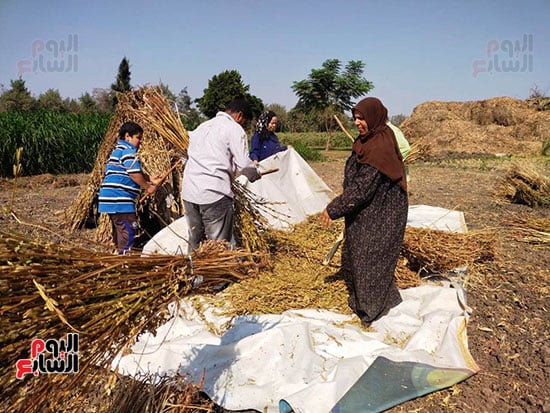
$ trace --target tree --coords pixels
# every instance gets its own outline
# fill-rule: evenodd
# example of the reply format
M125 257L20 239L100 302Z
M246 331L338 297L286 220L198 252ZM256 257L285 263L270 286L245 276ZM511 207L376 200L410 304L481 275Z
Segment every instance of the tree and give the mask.
M4 92L0 97L0 111L30 111L35 109L36 105L36 100L26 88L25 81L20 78L19 79L10 81L11 88Z
M195 100L201 112L209 118L214 117L218 111L223 111L234 98L240 97L244 97L250 102L254 116L258 116L263 110L263 102L258 98L249 93L249 85L244 85L239 72L235 70L229 70L213 76L208 82L208 86L204 91L204 96Z
M94 88L92 92L92 96L96 104L98 111L104 113L111 113L114 107L112 106L111 93L108 89L98 88Z
M131 76L129 60L124 56L119 65L118 72L115 83L111 84L111 91L112 107L115 108L117 101L116 96L116 92L120 92L123 93L131 90L131 86L130 82L131 80Z
M60 94L59 90L50 88L45 92L39 95L37 101L37 105L39 109L56 111L57 112L67 112L67 107Z
M244 95L246 96L245 97L250 104L254 120L255 118L256 120L259 116L264 110L264 106L263 101L259 98L255 96L248 93Z
M333 115L342 114L353 107L354 103L352 99L368 93L374 86L371 82L362 77L363 70L365 65L362 61L349 61L342 71L342 63L337 59L327 59L320 69L312 69L307 79L293 82L292 88L299 99L295 109L315 116L322 120L325 129L329 134L327 141L327 150L330 145L330 131L334 125Z
M85 113L93 113L98 111L97 103L96 102L92 96L87 92L83 94L82 94L80 98L79 97L80 105L80 112Z
M176 99L176 107L181 120L184 126L188 130L193 130L200 124L202 120L199 112L196 108L192 107L193 102L187 91L187 87L184 87L179 93Z
M399 114L391 116L391 123L397 126L400 126L407 117L403 114Z

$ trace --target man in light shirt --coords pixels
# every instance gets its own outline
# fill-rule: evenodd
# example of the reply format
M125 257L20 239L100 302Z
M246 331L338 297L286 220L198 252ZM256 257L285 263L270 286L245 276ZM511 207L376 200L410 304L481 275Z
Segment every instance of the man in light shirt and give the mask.
M189 133L188 159L184 169L182 188L182 193L189 232L189 252L199 247L200 243L206 240L224 240L231 242L233 234L234 214L233 194L231 186L237 172L245 176L252 182L260 178L260 174L249 155L247 134L244 129L252 118L252 109L246 100L239 98L232 101L224 112L218 112L215 117L201 124L193 131Z

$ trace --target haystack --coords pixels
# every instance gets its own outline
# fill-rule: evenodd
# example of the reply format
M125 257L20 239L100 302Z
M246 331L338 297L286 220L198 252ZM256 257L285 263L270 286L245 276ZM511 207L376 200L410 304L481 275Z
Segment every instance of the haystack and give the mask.
M496 237L494 232L486 231L474 231L466 233L460 233L422 228L407 227L402 248L402 255L407 261L409 268L421 274L443 274L461 267L486 261L492 261L496 256Z
M429 144L435 157L452 153L479 154L540 154L544 142L550 140L550 111L538 110L527 101L505 97L467 102L446 102L434 101L422 103L415 108L412 114L400 126L410 143L420 143Z
M162 175L169 170L173 162L186 154L189 140L187 132L171 109L169 102L156 88L146 87L125 93L117 93L118 104L98 153L93 169L87 182L67 211L65 222L70 229L79 229L94 215L94 205L97 201L97 195L104 176L105 165L118 140L118 130L124 122L133 121L141 125L144 130L139 156L145 173L151 176ZM149 219L154 216L154 221L171 222L182 214L182 207L179 195L181 188L181 175L184 168L180 167L172 173L158 189L154 197L139 204L140 219ZM96 238L100 241L108 241L111 237L111 228L109 220L104 217L98 223Z

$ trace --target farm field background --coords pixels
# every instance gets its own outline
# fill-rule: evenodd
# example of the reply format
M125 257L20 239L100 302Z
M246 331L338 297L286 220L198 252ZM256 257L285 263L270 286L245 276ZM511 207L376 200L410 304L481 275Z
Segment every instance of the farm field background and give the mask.
M470 231L484 229L496 232L500 253L497 261L470 271L467 284L468 302L473 311L468 327L469 349L482 371L469 379L450 388L406 403L391 410L392 412L501 411L547 411L549 404L547 389L550 352L548 305L550 270L550 255L547 247L518 241L506 223L512 216L520 215L535 218L550 218L550 211L546 208L535 209L522 205L495 202L492 193L495 183L514 162L533 164L549 173L550 167L547 157L505 157L504 158L452 159L415 163L410 166L410 203L436 206L463 211ZM20 178L14 196L14 210L22 221L49 228L68 237L87 239L86 229L77 234L64 233L60 226L64 213L87 180L87 174L52 175L45 174ZM324 160L310 163L314 170L337 194L340 189L344 164L348 151L323 151ZM21 232L31 237L48 237L59 242L59 238L35 226L18 224L2 207L0 222L3 231ZM0 183L0 204L5 207L10 201L13 180L3 179ZM80 395L88 399L91 407L101 403L98 395Z

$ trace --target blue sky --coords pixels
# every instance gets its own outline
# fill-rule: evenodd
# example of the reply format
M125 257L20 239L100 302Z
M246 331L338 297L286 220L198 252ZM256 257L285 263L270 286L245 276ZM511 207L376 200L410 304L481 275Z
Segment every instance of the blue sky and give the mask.
M21 74L32 94L36 96L50 88L59 90L62 96L76 98L96 88L107 88L114 82L120 61L125 56L130 60L132 85L157 84L162 80L176 95L185 86L192 98L201 97L209 79L225 70L238 70L250 91L266 103L280 103L290 110L298 100L291 88L292 83L306 78L312 69L321 67L323 61L334 58L346 63L351 60L360 60L365 63L364 77L376 86L368 95L380 97L392 115L400 114L410 115L415 106L426 101L469 101L501 96L527 98L533 86L550 95L550 0L454 0L362 0L333 1L285 0L186 0L178 1L146 0L97 1L63 0L0 0L0 83L6 87ZM56 50L63 42L66 52Z

